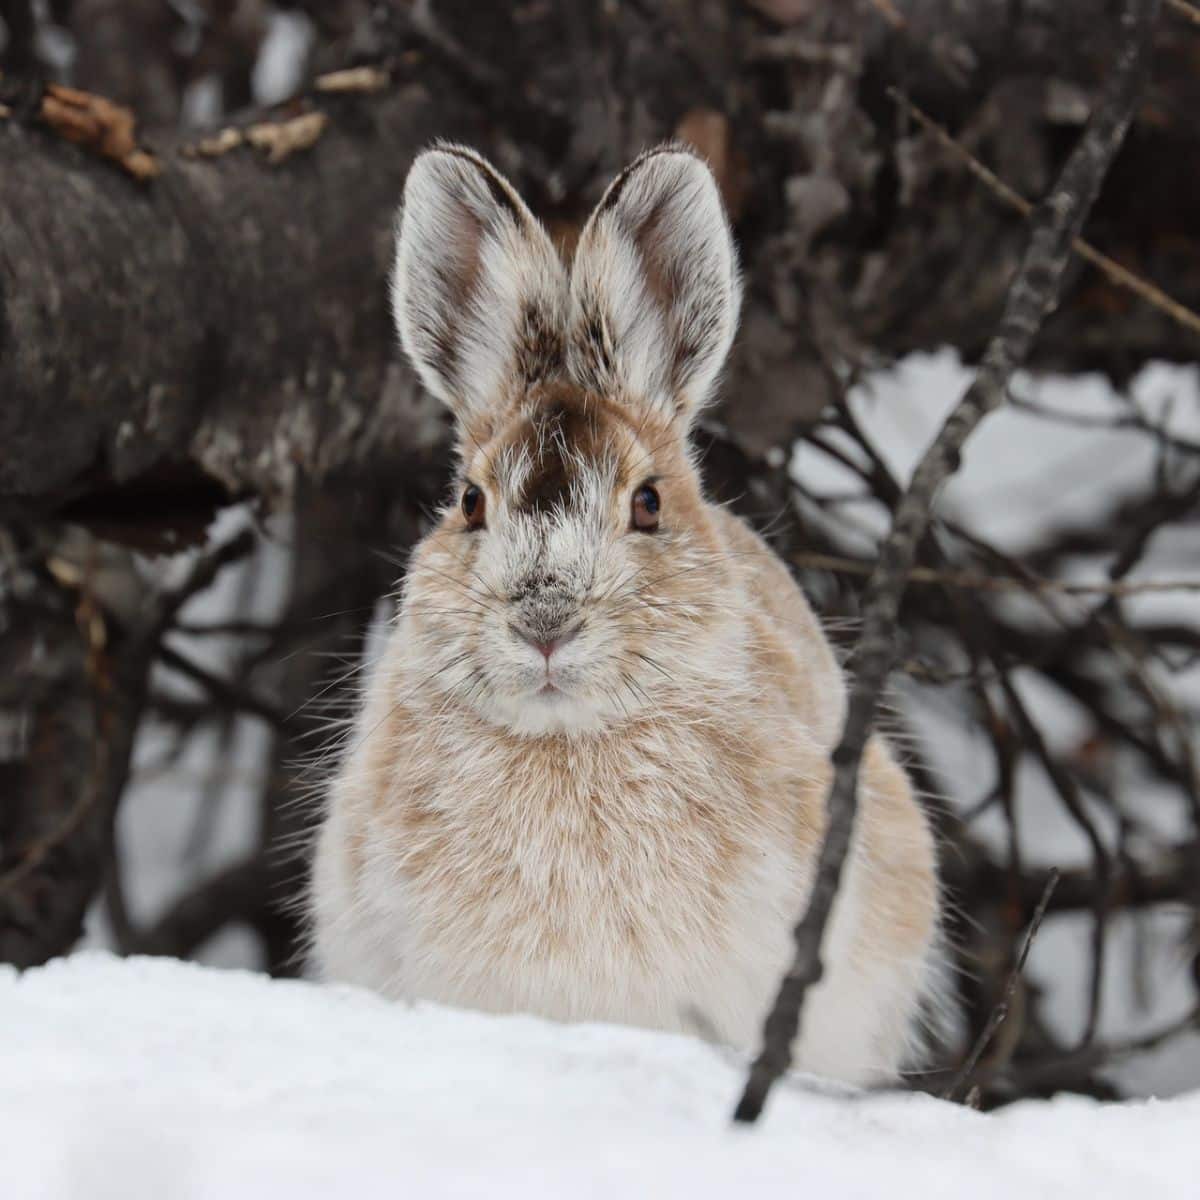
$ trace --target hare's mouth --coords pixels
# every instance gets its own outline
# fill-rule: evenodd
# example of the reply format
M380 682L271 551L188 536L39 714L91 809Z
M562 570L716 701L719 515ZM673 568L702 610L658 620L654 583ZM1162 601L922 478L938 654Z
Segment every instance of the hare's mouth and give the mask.
M561 676L556 673L546 675L539 686L531 694L531 698L537 701L544 702L569 701L575 698L575 692Z

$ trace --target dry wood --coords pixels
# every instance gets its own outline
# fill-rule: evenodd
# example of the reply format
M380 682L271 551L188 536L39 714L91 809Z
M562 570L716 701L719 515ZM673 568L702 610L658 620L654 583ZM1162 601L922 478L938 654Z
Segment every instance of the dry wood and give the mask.
M265 152L268 163L278 165L299 151L310 149L322 135L329 120L323 112L310 112L284 121L262 122L250 126L245 132L245 140L251 145Z
M134 135L136 121L133 113L124 106L115 104L103 97L52 83L47 88L41 104L40 115L45 124L67 140L80 144L115 162L136 179L146 181L160 174L160 166L155 157L138 147Z
M388 72L376 67L362 66L327 73L317 77L314 81L315 91L329 93L364 92L373 92L382 90L390 84L391 80Z

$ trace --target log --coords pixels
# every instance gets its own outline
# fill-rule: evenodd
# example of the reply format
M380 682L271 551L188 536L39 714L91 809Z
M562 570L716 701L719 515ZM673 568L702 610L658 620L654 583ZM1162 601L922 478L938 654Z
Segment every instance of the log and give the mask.
M276 163L244 141L222 154L187 156L195 137L161 136L150 145L162 173L141 183L15 112L0 127L0 504L38 511L103 507L112 489L179 502L209 487L277 496L296 480L365 465L391 472L417 442L411 380L401 369L383 398L394 355L385 288L394 205L412 155L436 136L467 139L498 158L566 243L609 176L644 143L682 132L713 157L738 226L748 285L743 333L727 386L727 418L758 445L776 444L818 414L831 395L829 365L950 344L972 358L993 326L1024 235L1022 225L888 99L887 87L903 87L1020 191L1040 195L1088 108L1112 44L1100 1L959 4L938 0L860 7L647 0L617 9L569 2L517 15L456 2L437 5L439 25L420 24L395 5L374 46L391 82L379 93L313 93L274 113L230 121L235 130L321 116L317 138ZM1085 234L1191 306L1200 302L1200 182L1186 166L1197 158L1195 32L1185 21L1163 21L1157 80ZM1196 335L1078 265L1062 309L1048 324L1035 365L1058 370L1102 369L1122 378L1148 358L1195 359Z
M164 486L196 487L198 475L217 481L230 492L283 492L301 471L318 480L368 454L377 462L412 444L411 392L384 389L394 351L386 298L393 214L408 163L437 133L471 137L463 105L433 99L424 87L413 83L373 97L329 97L318 110L328 117L316 142L272 166L261 151L245 144L215 156L189 155L182 138L153 148L162 173L143 184L90 153L11 119L0 126L0 497L64 504L97 488L157 477Z

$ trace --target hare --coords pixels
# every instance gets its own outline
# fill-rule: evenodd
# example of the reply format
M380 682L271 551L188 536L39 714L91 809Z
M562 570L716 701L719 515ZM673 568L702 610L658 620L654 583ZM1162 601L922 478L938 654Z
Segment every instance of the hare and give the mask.
M311 900L318 971L386 994L488 1010L704 1032L750 1051L791 955L791 929L804 907L822 835L829 755L843 720L846 682L814 613L782 563L748 525L703 497L688 428L711 393L735 334L741 287L731 232L712 175L701 159L673 144L646 152L614 180L584 228L569 270L514 188L481 156L446 144L420 155L407 178L398 227L392 298L401 343L424 384L457 418L459 464L454 496L411 557L397 613L337 771L318 841ZM864 757L858 827L826 941L826 977L812 993L794 1058L800 1068L862 1085L894 1078L908 1060L931 984L940 902L931 830L890 747L876 736Z

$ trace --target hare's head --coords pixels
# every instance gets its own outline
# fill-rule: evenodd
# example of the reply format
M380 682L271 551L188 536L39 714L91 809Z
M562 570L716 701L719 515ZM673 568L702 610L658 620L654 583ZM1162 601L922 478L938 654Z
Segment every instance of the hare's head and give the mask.
M404 599L419 650L439 684L494 721L528 733L599 728L645 711L663 690L696 687L722 653L720 628L733 617L726 568L688 449L688 426L715 384L734 334L740 298L736 257L716 185L703 162L682 148L666 147L644 154L614 181L584 228L569 272L526 205L494 167L469 150L446 145L421 155L410 171L400 216L392 299L401 341L424 383L457 417L460 467L454 498L412 562Z

